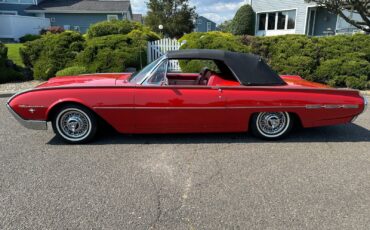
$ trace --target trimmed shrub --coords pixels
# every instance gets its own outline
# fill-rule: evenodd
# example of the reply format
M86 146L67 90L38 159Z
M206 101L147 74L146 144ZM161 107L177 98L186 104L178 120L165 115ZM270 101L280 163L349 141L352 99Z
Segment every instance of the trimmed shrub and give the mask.
M23 78L22 72L21 74L19 70L14 64L11 65L15 67L15 68L8 66L9 62L9 61L7 58L7 54L8 50L6 46L0 42L0 84L12 81L22 80Z
M33 41L37 39L41 38L41 35L29 34L27 34L25 35L20 38L19 39L20 42L23 43L30 41Z
M248 53L250 50L248 46L243 45L240 38L233 35L229 33L217 32L199 33L195 33L187 34L182 37L179 41L181 42L185 42L185 44L181 46L181 49L218 49L231 51L238 52L243 52ZM182 60L184 61L180 61L180 65L182 70L188 72L199 72L199 68L205 65L200 61L194 60L190 62ZM211 68L213 66L207 66Z
M104 36L117 34L124 35L128 34L134 31L141 34L141 36L145 36L145 38L141 38L149 41L160 40L160 36L154 32L149 29L149 27L144 26L138 22L134 22L126 20L114 20L112 21L108 21L100 22L95 24L90 27L87 33L87 37L91 39L92 38L100 37Z
M25 43L25 47L20 49L20 53L23 61L26 66L34 69L35 79L47 80L51 77L54 77L55 73L74 63L74 61L78 53L84 49L84 40L80 33L70 31L57 34L53 34L49 33L43 36L39 39L29 42Z
M56 75L57 77L66 76L74 76L82 74L84 74L88 73L87 68L83 66L71 66L73 67L68 67L64 69L57 72Z
M242 43L240 37L234 36L229 33L218 32L212 31L214 32L202 33L196 33L196 32L184 35L178 42L182 42L186 41L185 45L182 45L181 49L218 49L231 51L238 52L250 52L250 48Z
M94 38L87 41L85 50L78 55L77 62L84 66L86 66L89 72L120 72L124 71L126 67L133 67L139 69L146 64L146 40L137 39L138 37L131 34L126 35L112 35Z
M236 13L231 25L233 35L254 35L255 31L255 13L251 5L242 5Z

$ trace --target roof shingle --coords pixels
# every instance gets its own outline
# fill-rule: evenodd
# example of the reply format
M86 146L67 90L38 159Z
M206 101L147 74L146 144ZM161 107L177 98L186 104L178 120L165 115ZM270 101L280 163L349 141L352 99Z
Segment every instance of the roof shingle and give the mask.
M129 11L130 7L130 0L45 0L38 5L31 6L25 11L35 11L56 12L60 13L64 12L68 13L73 12L124 12Z

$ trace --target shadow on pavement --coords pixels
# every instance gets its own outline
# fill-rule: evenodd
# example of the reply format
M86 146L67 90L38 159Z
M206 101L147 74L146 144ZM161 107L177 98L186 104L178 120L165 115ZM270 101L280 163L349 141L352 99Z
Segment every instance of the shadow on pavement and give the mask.
M229 133L207 134L161 134L139 135L131 135L119 134L114 131L108 130L101 133L93 142L87 145L102 145L125 144L200 144L223 143L269 143L268 141L264 141L253 137L247 133ZM370 131L367 129L355 124L347 124L338 126L304 129L295 130L287 139L276 141L282 143L294 143L317 142L370 142ZM55 145L67 145L61 139L55 136L46 144Z

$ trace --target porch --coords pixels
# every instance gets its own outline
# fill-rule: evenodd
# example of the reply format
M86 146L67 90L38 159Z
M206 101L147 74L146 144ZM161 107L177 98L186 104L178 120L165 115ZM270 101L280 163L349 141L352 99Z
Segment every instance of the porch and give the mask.
M5 39L12 39L18 41L20 37L24 36L26 34L38 34L42 28L46 28L50 26L50 21L48 18L34 17L29 16L9 15L0 15L0 38Z

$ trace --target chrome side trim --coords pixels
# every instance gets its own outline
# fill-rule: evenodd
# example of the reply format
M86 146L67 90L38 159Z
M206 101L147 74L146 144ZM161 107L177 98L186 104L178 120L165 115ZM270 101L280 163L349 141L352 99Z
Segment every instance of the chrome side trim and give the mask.
M215 110L220 109L218 110L225 109L275 109L294 108L305 108L305 106L246 106L242 107L93 107L93 109L104 110L128 110L132 109L139 110L169 110L173 109L173 110L177 109L196 110L202 110L213 109Z
M93 107L93 109L102 110L128 110L132 109L139 110L152 110L156 109L159 110L184 109L188 110L192 109L196 110L196 109L200 110L213 109L288 109L295 108L316 109L358 109L360 105L307 105L305 106L246 106L224 107L131 107Z
M335 104L333 105L306 105L306 109L358 109L359 107L359 105L350 104L346 105L341 105Z
M23 126L29 129L38 130L47 130L47 123L46 121L30 120L26 120L22 118L7 104L7 107L9 111L18 122Z

